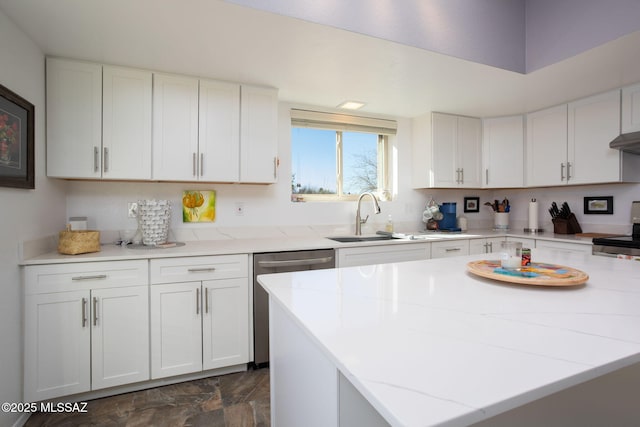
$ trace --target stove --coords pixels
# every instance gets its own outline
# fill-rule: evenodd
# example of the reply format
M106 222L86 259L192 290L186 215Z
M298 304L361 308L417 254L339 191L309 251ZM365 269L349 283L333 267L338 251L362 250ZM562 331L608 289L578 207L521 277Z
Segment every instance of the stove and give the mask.
M633 225L632 235L628 236L624 236L603 238L594 238L592 253L598 255L603 255L612 256L623 255L640 256L640 201L634 201L632 204L631 217Z

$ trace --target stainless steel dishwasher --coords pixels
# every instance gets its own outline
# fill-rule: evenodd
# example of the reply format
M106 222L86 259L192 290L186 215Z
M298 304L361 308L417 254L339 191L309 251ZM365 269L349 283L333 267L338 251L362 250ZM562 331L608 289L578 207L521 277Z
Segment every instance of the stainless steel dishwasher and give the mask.
M335 253L334 249L320 249L316 250L295 251L283 252L257 253L252 256L254 265L253 272L254 336L254 365L259 368L268 366L269 358L269 329L268 294L257 281L257 276L263 274L335 268Z

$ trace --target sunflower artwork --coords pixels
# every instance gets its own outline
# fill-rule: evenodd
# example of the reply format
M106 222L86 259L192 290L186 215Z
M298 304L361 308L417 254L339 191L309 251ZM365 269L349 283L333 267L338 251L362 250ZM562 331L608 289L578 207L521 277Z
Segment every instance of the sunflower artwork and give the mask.
M184 223L191 222L213 222L215 219L215 191L207 191L187 190L183 192L182 205L182 214Z

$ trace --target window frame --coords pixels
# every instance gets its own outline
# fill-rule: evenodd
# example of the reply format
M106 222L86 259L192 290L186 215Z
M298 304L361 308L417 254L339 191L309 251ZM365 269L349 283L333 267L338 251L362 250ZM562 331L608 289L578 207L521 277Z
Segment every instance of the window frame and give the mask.
M354 201L358 199L361 194L344 194L343 144L342 137L343 132L359 132L377 135L377 144L376 148L377 162L377 177L378 189L371 192L380 200L391 201L391 194L389 178L389 135L360 130L352 129L345 130L341 129L332 129L336 134L336 194L291 193L291 201L296 202L344 201ZM328 130L326 126L316 127L307 124L307 128L322 130ZM291 129L303 126L297 126L292 123Z

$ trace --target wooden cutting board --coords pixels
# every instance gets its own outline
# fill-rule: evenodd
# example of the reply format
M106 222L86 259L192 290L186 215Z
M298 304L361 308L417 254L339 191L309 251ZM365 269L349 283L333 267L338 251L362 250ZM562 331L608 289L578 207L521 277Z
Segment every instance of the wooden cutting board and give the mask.
M576 233L575 236L578 237L587 237L600 238L605 237L620 236L620 234L604 233Z
M564 266L554 264L542 263L533 263L529 266L512 270L502 269L499 260L482 260L467 263L467 267L470 273L483 277L511 283L544 286L576 286L584 283L590 278L587 274L579 270Z

